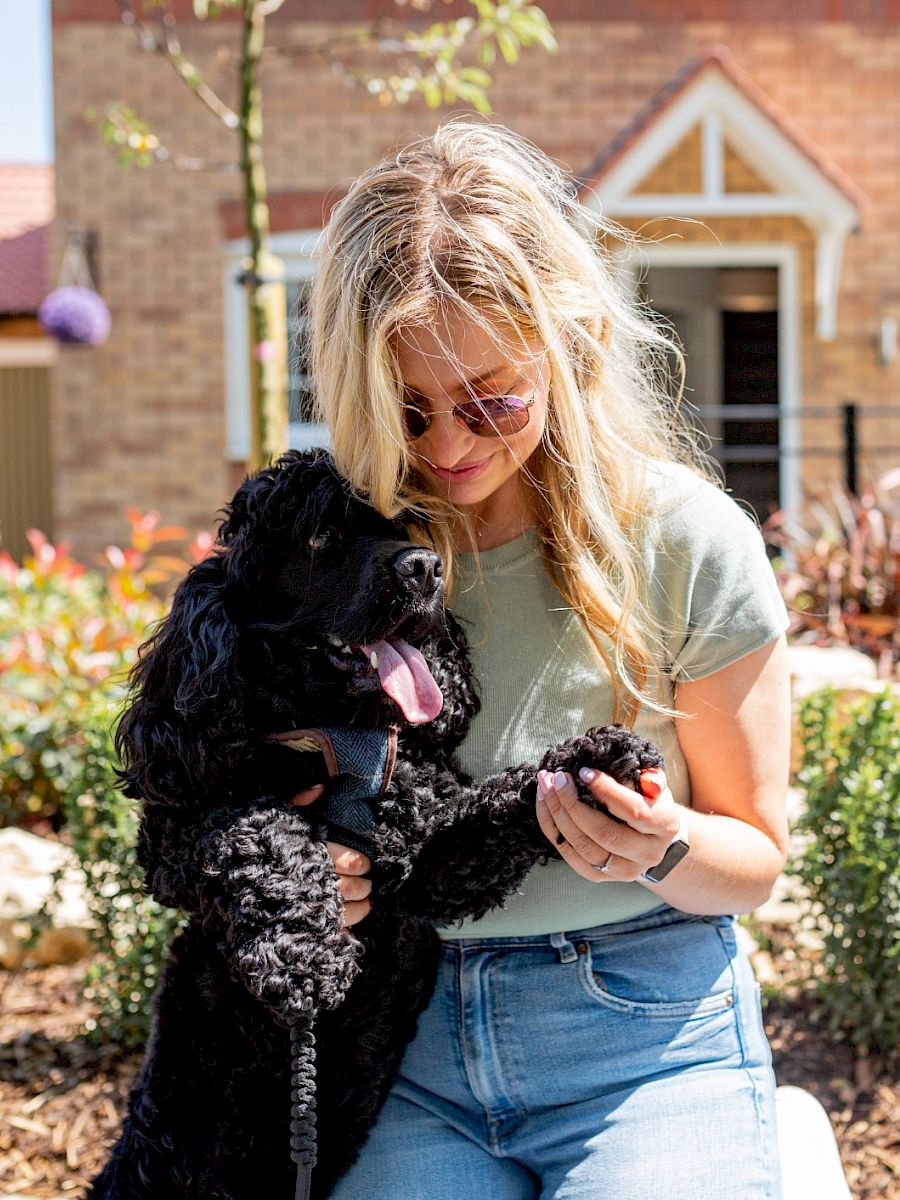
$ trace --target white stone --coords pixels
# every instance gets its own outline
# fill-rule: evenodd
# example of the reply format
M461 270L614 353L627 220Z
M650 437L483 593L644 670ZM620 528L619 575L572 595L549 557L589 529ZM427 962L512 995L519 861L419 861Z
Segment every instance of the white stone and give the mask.
M793 699L800 700L826 687L832 688L846 700L879 693L888 688L900 698L900 684L879 678L875 660L859 651L849 647L839 646L824 647L803 645L791 645L788 650Z
M832 682L811 676L810 678L796 678L791 686L794 700L799 701L827 686L833 689L843 701L855 701L865 696L878 694L888 689L900 699L900 686L895 682L875 678L849 679Z
M847 1185L834 1132L826 1111L811 1093L795 1086L781 1086L776 1089L776 1112L782 1180L782 1200L850 1200L851 1194Z
M844 687L849 682L853 684L863 680L877 680L877 667L874 660L861 652L849 647L837 646L824 647L803 645L791 645L788 650L789 667L792 678L799 680L817 680L821 685L830 684L836 687Z
M93 924L87 903L84 877L75 854L70 848L17 828L0 829L0 963L5 969L74 961L91 951L88 931ZM65 871L58 887L59 900L50 907L51 927L43 931L35 946L25 950L22 945L31 931L31 918L40 911L51 890L53 873L56 869Z

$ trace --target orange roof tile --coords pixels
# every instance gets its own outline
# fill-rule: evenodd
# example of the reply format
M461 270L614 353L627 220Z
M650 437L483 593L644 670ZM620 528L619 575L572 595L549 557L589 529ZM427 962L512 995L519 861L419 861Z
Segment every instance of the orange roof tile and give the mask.
M36 164L0 164L0 313L23 313L34 312L48 289L49 228L54 216L54 169L52 165Z

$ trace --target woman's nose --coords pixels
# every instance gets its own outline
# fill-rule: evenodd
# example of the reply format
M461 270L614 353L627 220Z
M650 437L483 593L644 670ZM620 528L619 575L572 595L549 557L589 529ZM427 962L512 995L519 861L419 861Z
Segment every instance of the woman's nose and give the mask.
M474 435L460 425L452 412L442 411L432 415L430 423L426 431L416 442L416 448L418 452L435 461L437 466L451 466L459 458L472 442Z

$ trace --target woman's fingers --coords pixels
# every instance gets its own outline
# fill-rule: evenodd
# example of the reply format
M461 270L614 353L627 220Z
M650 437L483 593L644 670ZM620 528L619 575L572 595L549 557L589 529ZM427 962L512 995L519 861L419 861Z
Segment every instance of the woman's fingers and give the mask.
M361 876L367 874L371 868L371 862L366 855L343 844L327 841L326 848L332 859L337 873L344 876Z
M317 784L310 788L302 790L292 797L290 802L292 806L302 807L314 803L322 795L324 784Z
M539 824L544 834L566 863L577 873L592 883L631 881L639 877L641 870L639 866L622 856L613 856L606 871L597 870L609 860L611 851L586 836L571 823L556 799L555 811L551 813L550 805L555 802L548 791L539 797L536 810Z
M595 810L580 801L571 778L567 775L554 783L552 773L548 773L547 783L552 784L544 791L544 799L556 824L568 843L584 856L593 855L590 862L602 862L609 851L623 858L639 861L647 851L645 835L627 825L615 820L606 812Z
M677 809L667 788L649 801L606 776L596 773L588 785L593 795L612 811L616 807L622 814L622 820L616 822L605 812L597 811L580 801L571 777L562 773L538 772L538 796L544 801L537 806L539 823L544 833L567 862L582 876L592 881L614 880L623 881L636 879L646 867L658 862L677 828ZM597 868L607 862L611 853L613 858L607 871L601 873ZM621 822L630 818L628 825Z
M614 816L625 822L632 830L654 837L666 837L670 842L677 832L679 823L677 806L661 769L641 773L642 792L637 792L601 772L582 770L579 775L595 800ZM574 820L579 823L580 812L585 806L572 804Z
M365 854L339 843L326 841L326 848L333 862L338 879L338 888L344 902L344 928L346 929L362 920L371 910L371 897L372 881L365 877L371 868L371 862ZM322 794L324 785L319 784L295 794L291 801L292 806L302 807L314 803Z
M622 880L624 870L640 862L640 851L636 857L632 839L640 840L641 836L622 826L602 812L596 812L580 802L576 796L569 796L567 787L561 784L544 791L544 804L537 806L546 810L558 832L552 843L569 865L589 880L607 880L612 877ZM613 877L608 871L600 875L591 867L605 863L610 854L616 855L618 871ZM642 868L637 868L631 878L641 875ZM623 830L632 837L623 836Z
M344 901L344 928L348 928L363 919L371 911L371 901L372 881L365 877L371 866L369 858L364 854L342 844L328 841L326 847L334 864L338 879L338 889Z
M348 929L360 921L370 913L371 909L371 902L368 898L357 902L345 902L344 907L344 920L343 929Z

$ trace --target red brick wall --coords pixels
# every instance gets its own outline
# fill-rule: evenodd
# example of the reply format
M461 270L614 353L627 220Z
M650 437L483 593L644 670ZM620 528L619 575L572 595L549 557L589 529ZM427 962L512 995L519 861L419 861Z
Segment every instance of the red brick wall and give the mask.
M57 529L86 551L122 535L124 506L160 507L167 519L207 528L230 490L233 472L224 461L224 371L221 244L236 228L240 191L236 177L154 168L123 172L83 113L116 98L133 106L172 149L221 161L233 157L234 139L178 82L164 60L139 51L132 35L115 20L111 0L56 0L54 33L58 214L98 232L102 290L113 312L114 330L105 348L64 350L57 375L55 435ZM491 97L497 119L527 136L573 171L579 171L685 63L718 41L726 44L757 83L871 199L861 233L848 238L840 291L838 339L829 345L814 340L810 274L804 276L803 390L809 403L889 403L897 398L900 364L878 367L875 344L881 315L900 317L900 4L798 0L790 6L717 2L623 4L546 0L561 47L555 56L533 49L514 68L499 64ZM432 129L442 116L415 104L386 109L362 91L345 87L319 61L273 62L265 76L267 169L279 226L321 210L390 145ZM215 54L220 43L235 40L236 27L185 21L184 44L225 96L233 96L228 65ZM271 29L272 42L329 31L332 25L280 20ZM900 420L864 429L870 445L900 445ZM868 467L892 465L873 453Z

